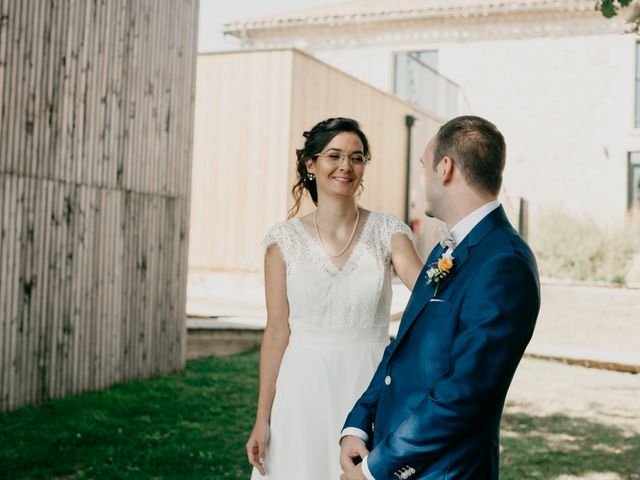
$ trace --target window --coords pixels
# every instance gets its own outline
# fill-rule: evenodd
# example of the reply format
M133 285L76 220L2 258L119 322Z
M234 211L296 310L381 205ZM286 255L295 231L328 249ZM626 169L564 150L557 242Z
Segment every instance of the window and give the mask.
M640 152L632 152L629 154L628 171L628 210L636 213L640 213Z
M438 50L428 50L426 51L420 51L408 52L408 55L421 62L429 67L435 71L438 71Z
M640 42L636 42L636 63L635 86L635 127L640 129Z
M394 94L404 100L434 113L444 118L450 118L458 114L459 106L460 88L455 83L438 73L438 59L439 55L437 50L396 52L395 60Z
M432 70L426 75L435 77L438 66L438 50L428 50L426 51L419 51L399 52L395 54L395 71L394 94L408 101L416 100L410 97L417 95L412 90L412 84L414 79L410 77L417 75L412 70L416 68L426 68Z

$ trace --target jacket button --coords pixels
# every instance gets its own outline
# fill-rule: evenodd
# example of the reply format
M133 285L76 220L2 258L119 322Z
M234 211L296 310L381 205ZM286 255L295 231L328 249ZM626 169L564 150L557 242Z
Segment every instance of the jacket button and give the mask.
M384 381L386 385L390 385L391 383L391 378L390 376L386 376Z

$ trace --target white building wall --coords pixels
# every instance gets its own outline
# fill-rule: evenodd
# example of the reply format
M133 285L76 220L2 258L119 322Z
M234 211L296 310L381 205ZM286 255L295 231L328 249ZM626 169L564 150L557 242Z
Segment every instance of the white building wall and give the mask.
M532 214L544 207L563 208L572 213L586 214L600 222L622 221L626 213L627 151L640 148L640 136L633 128L635 40L632 36L607 35L601 36L518 40L442 45L440 49L440 71L463 86L473 112L494 121L503 132L508 144L508 162L504 178L510 195L522 196L530 200Z

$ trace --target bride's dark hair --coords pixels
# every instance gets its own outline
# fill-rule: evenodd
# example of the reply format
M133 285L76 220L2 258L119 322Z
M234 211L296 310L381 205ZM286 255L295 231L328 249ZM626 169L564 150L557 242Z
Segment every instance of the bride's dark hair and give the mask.
M306 131L302 134L306 138L303 149L296 149L297 163L296 161L297 181L293 187L291 192L294 199L294 203L288 214L288 218L292 218L298 213L305 190L309 193L314 204L317 205L318 197L315 177L311 178L307 169L306 162L310 159L315 162L317 153L318 155L326 147L337 134L345 132L350 132L358 135L363 145L363 153L367 158L370 154L368 141L365 135L361 130L357 121L349 118L339 117L324 120L315 125L310 131Z

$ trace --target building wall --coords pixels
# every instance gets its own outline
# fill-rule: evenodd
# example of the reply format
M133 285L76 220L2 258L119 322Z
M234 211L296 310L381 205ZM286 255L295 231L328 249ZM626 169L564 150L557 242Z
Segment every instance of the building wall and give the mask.
M0 96L2 116L0 132L0 410L104 387L114 383L183 368L185 359L185 307L187 243L198 4L197 0L130 0L91 2L24 0L20 2L0 1Z
M370 141L374 159L365 173L365 190L360 200L362 207L393 213L404 218L406 164L406 138L405 115L412 114L432 130L441 120L421 111L312 57L295 50L271 51L209 54L199 56L194 146L190 268L196 270L254 271L261 268L264 255L259 243L270 226L286 218L293 201L290 192L295 180L295 150L304 146L303 132L312 128L319 121L336 115L357 118ZM311 211L312 203L307 199L298 215L303 215ZM414 149L416 163L421 153Z
M333 65L387 91L393 90L393 53L402 50L439 50L439 72L461 86L471 113L484 116L495 122L505 135L509 147L504 189L510 197L524 197L530 201L531 221L543 209L562 209L572 214L588 216L604 225L623 222L627 213L627 152L640 150L640 129L633 128L636 35L624 35L622 21L604 19L598 12L567 12L499 15L479 18L428 19L333 27L278 29L250 32L248 38L252 46L295 44Z
M260 267L262 260L259 242L269 226L283 219L287 209L289 141L293 52L289 51L206 54L198 56L193 161L193 178L189 264L190 269L252 270Z
M327 63L341 70L349 73L359 79L368 83L381 90L392 93L394 88L394 59L389 49L369 48L364 48L356 50L350 49L337 51L331 50L319 50L314 52L314 56Z

